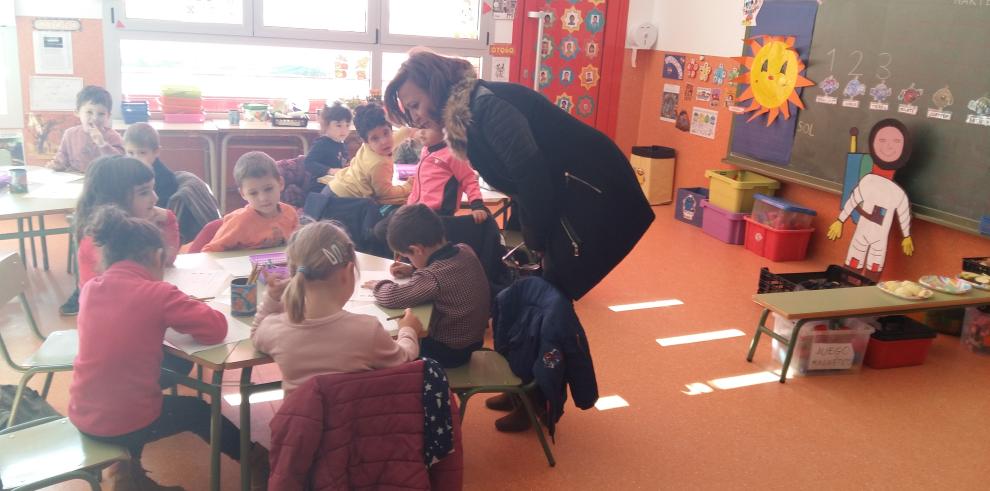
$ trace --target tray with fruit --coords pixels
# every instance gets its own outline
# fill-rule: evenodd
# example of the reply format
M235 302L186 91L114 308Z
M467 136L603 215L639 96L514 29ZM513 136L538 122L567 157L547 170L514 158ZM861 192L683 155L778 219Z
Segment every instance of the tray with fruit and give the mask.
M983 274L965 271L958 275L959 278L971 284L973 287L985 290L990 290L990 275Z
M934 293L932 290L925 288L918 284L911 281L899 281L894 280L877 283L877 287L884 292L906 300L922 300L930 298Z

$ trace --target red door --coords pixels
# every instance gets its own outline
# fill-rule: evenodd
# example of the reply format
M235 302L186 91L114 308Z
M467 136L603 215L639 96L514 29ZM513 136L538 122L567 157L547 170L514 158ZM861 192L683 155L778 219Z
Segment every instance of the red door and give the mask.
M515 82L535 88L555 104L583 122L609 134L614 130L615 118L611 111L617 91L620 73L616 59L621 63L627 2L623 0L524 0L517 6L514 27L514 43L521 54L518 58L519 65L510 72L519 75ZM542 31L542 37L537 51L537 37ZM537 70L537 55L540 64Z

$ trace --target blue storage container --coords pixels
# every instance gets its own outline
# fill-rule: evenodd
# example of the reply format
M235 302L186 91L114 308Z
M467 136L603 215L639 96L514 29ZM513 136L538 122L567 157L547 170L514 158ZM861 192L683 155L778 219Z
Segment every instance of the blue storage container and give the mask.
M148 103L144 101L138 102L121 102L122 116L125 123L129 124L137 122L147 122L149 119L149 114Z
M681 221L698 227L702 227L704 210L701 204L702 200L708 198L709 194L708 188L678 188L675 203L675 218Z

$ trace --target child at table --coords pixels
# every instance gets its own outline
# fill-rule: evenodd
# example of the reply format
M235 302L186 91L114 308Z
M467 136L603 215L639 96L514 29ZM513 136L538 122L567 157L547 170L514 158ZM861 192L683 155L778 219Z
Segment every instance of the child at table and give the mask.
M284 181L278 171L274 160L264 152L254 151L243 154L237 161L233 171L240 195L248 203L243 207L224 216L223 223L213 238L201 251L206 252L215 252L231 250L268 248L283 245L286 240L297 227L299 219L295 208L279 201L281 193L284 188Z
M311 177L311 180L307 189L311 191L317 191L324 185L316 180L331 173L333 169L338 169L344 167L348 161L348 154L344 142L349 134L352 117L350 110L338 101L331 106L326 106L319 112L320 120L321 136L316 139L305 159L304 164Z
M258 311L251 337L257 350L271 355L283 374L283 390L290 392L313 376L327 373L356 372L391 367L416 359L419 353L417 338L422 335L422 325L409 309L398 322L400 327L397 340L393 340L375 317L347 312L343 307L354 293L357 271L354 244L343 230L331 222L323 221L305 225L293 234L286 249L290 278L284 279L268 278L267 294Z
M80 431L96 439L121 445L129 450L132 460L117 465L110 471L111 489L162 489L145 474L140 462L144 444L186 431L191 431L208 442L210 438L210 406L198 397L163 395L158 382L163 360L162 347L166 327L188 334L202 344L220 343L227 335L227 321L224 315L201 302L192 299L173 285L162 281L166 260L165 243L156 225L114 205L107 205L93 211L87 223L87 233L102 248L106 272L83 286L80 312L77 324L79 345L73 368L68 411L69 419ZM224 417L221 421L221 451L235 459L240 459L239 430ZM255 445L251 461L259 465L258 474L264 474L267 452Z
M406 204L423 203L442 216L452 216L460 207L462 195L467 194L475 223L482 223L488 216L488 211L483 202L477 176L469 163L456 157L444 141L444 135L440 129L431 126L415 130L416 138L422 143L423 147L410 194Z
M82 193L77 204L74 224L77 243L78 288L60 308L61 315L75 315L78 311L79 290L90 280L101 273L101 251L86 231L97 207L109 204L115 204L135 217L149 220L158 226L164 238L167 266L173 263L179 249L179 233L177 220L173 212L156 206L158 200L154 190L155 181L153 171L136 159L120 156L112 156L99 159L90 166L85 178Z
M138 122L130 125L125 132L123 138L124 151L127 156L138 160L153 170L155 182L154 190L158 197L157 206L161 208L166 208L171 197L178 190L178 183L175 175L160 159L160 141L158 131L146 122Z
M47 166L57 171L86 172L91 162L102 156L124 154L122 137L110 127L111 119L112 98L109 92L102 87L90 85L83 88L77 95L76 105L77 109L76 114L81 123L64 131L56 156Z
M331 192L340 197L374 198L380 205L400 205L405 202L410 192L411 186L409 182L399 185L393 185L394 167L392 157L393 150L396 145L396 140L401 141L408 133L407 129L394 134L391 126L386 119L384 109L378 103L369 103L355 109L354 124L361 138L364 142L348 166L335 173L328 183Z
M490 311L489 284L482 265L470 247L463 244L451 244L445 239L443 225L439 216L424 204L402 206L392 215L387 234L388 245L397 253L409 258L412 265L394 262L390 272L397 278L411 278L408 283L401 284L388 280L366 282L364 286L372 289L377 302L386 308L404 308L432 302L434 311L428 331L429 336L421 340L420 351L422 356L435 359L445 368L460 366L469 361L472 353L482 347Z

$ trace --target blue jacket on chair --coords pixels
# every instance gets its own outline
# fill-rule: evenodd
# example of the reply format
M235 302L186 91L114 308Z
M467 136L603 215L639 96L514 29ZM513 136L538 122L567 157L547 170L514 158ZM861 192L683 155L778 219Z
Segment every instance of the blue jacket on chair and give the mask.
M598 389L589 347L585 333L576 315L571 300L550 283L539 277L525 277L501 292L497 297L493 318L494 348L507 359L514 374L527 383L535 378L547 402L544 421L552 437L557 422L563 414L563 405L567 398L565 386L569 386L576 406L584 410L592 407L598 399Z

